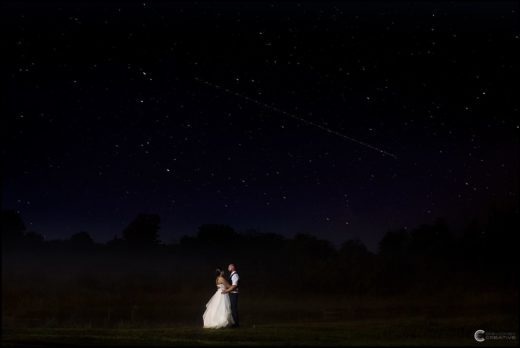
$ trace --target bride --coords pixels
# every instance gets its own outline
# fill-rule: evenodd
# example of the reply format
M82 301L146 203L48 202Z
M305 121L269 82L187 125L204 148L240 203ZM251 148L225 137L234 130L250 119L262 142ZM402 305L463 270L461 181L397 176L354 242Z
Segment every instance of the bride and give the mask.
M216 282L217 290L206 305L206 310L203 315L204 328L212 328L217 329L233 325L234 323L231 312L231 307L229 295L228 293L222 294L222 290L229 288L230 286L229 282L224 277L224 271L217 267L216 274Z

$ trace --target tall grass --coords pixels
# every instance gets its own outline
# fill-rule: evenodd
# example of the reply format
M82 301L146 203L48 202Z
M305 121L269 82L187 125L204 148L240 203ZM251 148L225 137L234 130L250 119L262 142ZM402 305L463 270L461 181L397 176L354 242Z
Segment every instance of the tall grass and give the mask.
M167 327L173 325L201 326L206 303L216 290L211 273L205 274L205 270L212 268L206 264L183 264L172 255L136 255L129 257L105 253L57 255L42 252L28 255L3 255L2 284L2 328L42 327L52 328L57 327L113 328L124 327ZM332 287L330 291L316 291L309 285L300 290L281 286L266 279L249 275L246 285L241 287L239 306L242 323L247 326L277 323L302 323L419 317L427 319L466 317L470 318L499 317L514 322L518 321L518 294L515 288L494 287L490 284L476 288L467 288L453 284L440 284L437 289L412 289L392 295L354 294Z

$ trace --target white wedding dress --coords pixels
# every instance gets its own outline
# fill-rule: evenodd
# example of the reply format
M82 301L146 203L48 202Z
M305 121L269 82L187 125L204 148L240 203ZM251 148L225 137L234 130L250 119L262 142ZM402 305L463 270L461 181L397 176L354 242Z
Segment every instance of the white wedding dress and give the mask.
M234 323L231 312L231 306L229 296L229 294L224 294L220 293L226 288L223 284L219 284L216 292L211 298L206 305L206 310L203 315L204 328L212 328L216 329L225 327L233 325Z

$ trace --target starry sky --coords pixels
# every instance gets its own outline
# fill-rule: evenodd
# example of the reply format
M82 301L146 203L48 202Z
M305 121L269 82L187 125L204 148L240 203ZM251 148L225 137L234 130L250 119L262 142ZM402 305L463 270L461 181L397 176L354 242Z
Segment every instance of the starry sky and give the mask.
M297 233L310 233L337 243L358 237L373 251L386 230L432 222L440 217L455 225L484 214L491 203L518 199L518 101L514 47L520 43L517 2L253 2L34 2L6 1L2 7L2 20L8 39L4 101L2 207L19 211L29 230L44 234L46 239L65 238L80 231L87 231L96 241L105 242L120 233L139 212L156 213L161 215L160 239L170 244L205 223L229 224L240 232L252 229L292 236Z

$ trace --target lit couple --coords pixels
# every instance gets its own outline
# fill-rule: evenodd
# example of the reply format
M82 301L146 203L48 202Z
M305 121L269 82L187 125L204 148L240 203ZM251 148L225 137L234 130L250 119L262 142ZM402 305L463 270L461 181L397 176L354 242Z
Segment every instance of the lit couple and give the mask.
M231 264L227 267L230 274L227 280L223 270L219 268L216 269L216 277L215 281L217 288L217 290L206 305L206 310L203 315L203 328L211 328L215 329L227 327L239 328L238 311L238 295L239 291L238 287L239 277L234 264Z

